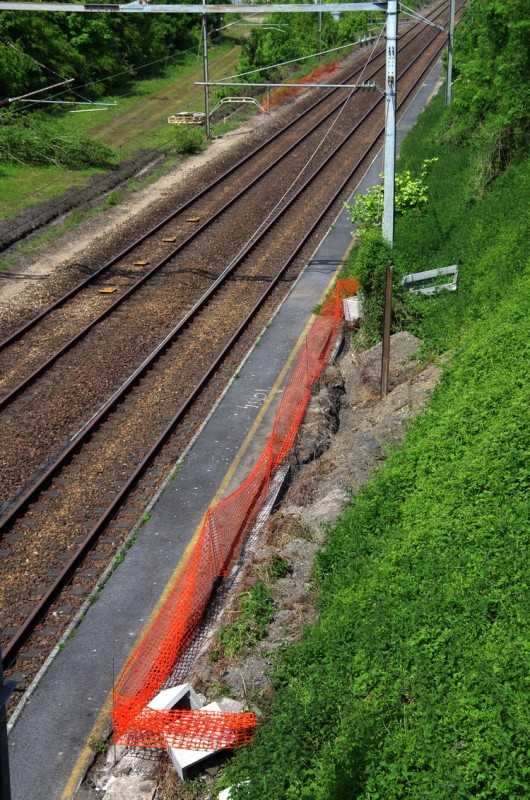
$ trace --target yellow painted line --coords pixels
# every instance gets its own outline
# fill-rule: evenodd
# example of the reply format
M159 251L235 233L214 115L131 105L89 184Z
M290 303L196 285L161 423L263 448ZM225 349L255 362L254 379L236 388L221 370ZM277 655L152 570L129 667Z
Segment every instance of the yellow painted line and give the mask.
M312 314L294 346L278 377L268 395L248 433L241 445L209 505L212 506L220 500L235 472L278 390L280 385L291 366L315 318ZM94 758L94 751L89 742L101 740L106 734L108 719L112 709L112 690L107 696L95 722L80 753L61 796L61 800L71 800ZM132 647L131 655L139 644L163 605L192 550L201 532L204 520L204 516L169 579L150 616ZM354 244L353 239L340 264L318 302L323 302L338 276Z

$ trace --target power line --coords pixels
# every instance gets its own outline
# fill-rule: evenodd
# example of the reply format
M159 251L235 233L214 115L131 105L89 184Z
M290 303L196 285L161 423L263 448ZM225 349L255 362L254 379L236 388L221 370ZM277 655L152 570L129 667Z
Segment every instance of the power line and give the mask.
M161 123L157 123L130 137L119 147L119 151L127 144L131 144L135 139L139 139L158 127ZM250 74L253 72L258 72L273 66L280 66L287 65L296 61L302 61L310 58L314 58L317 54L311 54L311 55L278 64L252 70L247 73L241 73L244 75ZM148 62L137 69L166 60L177 55L184 55L191 52L195 52L195 47L181 51L177 51L173 54L169 56L161 58L154 62ZM160 149L170 144L173 139L175 139L177 134L176 133L164 140L154 148L147 151L148 154L152 153L154 155ZM128 70L122 72L90 83L84 84L80 87L75 88L85 88L88 86L103 82L105 80L109 80L122 74L125 74ZM338 47L323 52L328 53L354 46L356 44L358 44L362 42L354 42ZM369 61L372 56L375 48L381 39L382 31L381 29L375 44L362 71L363 74ZM37 191L25 196L23 199L25 201L38 198L39 192ZM106 175L102 175L100 178L96 178L92 183L92 187L102 182L106 179ZM61 184L60 183L59 179L51 184L49 182L42 190L45 188L49 190L50 187ZM81 196L87 187L84 187L74 194L74 197ZM118 97L118 99L122 98L134 93L134 89L130 92ZM346 104L350 98L354 90L352 90L344 102ZM18 225L11 229L12 232L23 225L22 224ZM47 158L50 163L57 165L52 159ZM58 92L56 96L60 96L64 94L64 92ZM325 136L327 136L336 121L335 121ZM215 41L223 37L214 37L214 41ZM17 159L21 165L25 163ZM342 112L342 110L337 117L338 118ZM301 176L297 176L296 181ZM226 78L222 80L230 80ZM314 157L315 153L310 160ZM28 167L30 165L24 165Z

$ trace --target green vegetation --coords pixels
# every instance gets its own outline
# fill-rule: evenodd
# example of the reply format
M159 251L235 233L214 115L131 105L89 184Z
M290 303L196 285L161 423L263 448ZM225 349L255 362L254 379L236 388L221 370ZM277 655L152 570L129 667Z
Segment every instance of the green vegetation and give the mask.
M300 64L290 65L287 69L273 68L260 73L261 77L276 80L287 74L295 80L297 76L305 75L322 62L317 57L309 58L319 50L318 13L295 14L273 13L267 16L267 27L254 28L243 44L238 72L243 73L295 59L307 58L300 73ZM321 13L321 40L323 52L362 40L371 34L377 37L384 26L384 14L376 12L342 12L336 20L331 13ZM331 53L321 57L323 61L333 60L340 57L340 53ZM417 8L421 4L418 0L412 0L408 7ZM256 76L242 76L242 80L254 81ZM349 51L343 50L342 55Z
M427 412L412 427L406 443L358 496L339 525L331 533L317 564L321 617L302 642L286 652L275 676L276 700L270 721L258 731L256 745L247 749L229 770L229 782L252 776L250 785L239 790L235 797L340 799L347 798L524 798L530 793L530 772L527 767L527 721L530 708L527 665L530 628L527 565L530 525L527 495L530 486L527 364L529 355L530 275L520 277L487 320L477 322L460 346Z
M363 286L368 316L363 336L369 344L380 338L385 266L394 263L394 296L393 323L394 331L406 328L422 338L425 354L440 353L457 345L463 332L478 318L488 317L501 294L506 292L526 266L529 241L529 209L530 186L528 159L514 160L478 200L473 191L476 147L473 142L456 147L440 140L440 131L444 131L446 118L442 97L438 95L420 118L412 135L403 143L399 164L414 175L420 174L424 162L437 154L439 160L431 165L427 177L429 202L396 219L394 249L390 249L376 230L362 236L362 245L353 252L347 272L359 277ZM403 292L400 279L406 274L450 265L459 264L458 292L438 296L435 301Z
M267 23L275 27L263 29L254 29L244 43L238 70L241 73L297 58L308 56L318 52L318 14L293 14L273 13L267 17ZM371 18L368 12L352 12L342 14L339 21L335 21L330 13L322 13L322 49L325 50L358 40L369 32L371 25ZM279 76L280 72L274 69L260 74L271 79ZM383 15L376 15L380 25L383 19ZM254 80L250 75L247 80Z
M205 146L203 128L191 129L167 125L168 114L178 111L201 109L203 104L203 89L194 85L194 81L202 79L202 66L196 52L179 56L160 76L129 81L126 93L107 94L104 99L118 104L101 113L64 114L39 112L21 113L19 108L0 111L0 178L2 186L0 217L7 217L27 206L60 194L73 185L84 186L90 177L102 169L95 166L83 168L83 163L115 163L131 156L138 150L158 150L170 154L168 164L177 157L199 151ZM223 41L212 46L210 52L212 80L233 70L238 58L239 46ZM83 143L84 152L79 164L64 155L64 142ZM18 152L18 145L29 140L32 149ZM33 151L37 156L44 151L37 164L33 160ZM58 143L54 150L49 143L54 140ZM7 141L13 142L13 147L7 148Z
M396 245L391 251L375 231L366 234L348 269L362 276L365 290L374 301L380 296L382 268L391 260L396 268L396 289L403 273L459 264L458 290L428 299L397 293L394 329L407 328L422 338L425 359L446 353L444 373L426 411L411 424L406 440L352 501L343 518L331 529L315 568L320 618L299 643L284 650L273 675L275 694L269 718L259 726L253 746L242 750L224 772L221 785L242 784L232 791L233 797L266 800L426 800L507 800L530 797L528 750L530 623L527 554L530 543L530 449L528 365L530 354L530 270L529 253L530 162L516 142L526 135L523 123L513 125L510 146L493 172L476 168L494 116L502 129L496 85L482 118L473 115L470 85L462 93L455 83L456 106L448 116L439 97L428 108L402 149L400 168L418 176L425 158L439 157L427 178L429 200L396 221ZM500 6L488 0L474 0L466 23L496 18ZM513 33L521 30L518 2L511 3ZM459 64L459 75L469 74L470 67L466 55ZM461 34L481 43L468 29Z
M60 129L53 120L48 119L42 114L31 114L19 118L7 112L0 119L0 133L1 143L0 159L5 162L39 165L52 165L74 170L90 167L103 168L110 168L115 161L115 156L111 148L87 136L80 136L75 133Z
M96 737L92 737L89 741L89 745L94 752L100 754L105 752L107 747L107 741L103 739L99 739Z
M471 141L476 146L473 158L479 191L491 180L498 176L512 160L527 152L529 140L528 114L530 102L530 86L528 80L530 68L530 21L526 0L475 0L463 12L463 23L457 27L455 38L456 69L454 75L454 100L445 135L449 141L459 143Z
M240 788L235 797L340 799L345 798L504 798L527 797L530 792L530 772L526 765L528 715L530 708L527 671L530 615L527 586L527 551L530 541L528 491L530 487L527 365L529 357L530 275L522 262L528 250L517 233L522 221L502 214L492 232L493 212L484 218L476 211L452 221L453 247L471 237L459 291L424 302L426 348L440 349L444 339L456 351L427 412L412 425L406 444L389 459L329 536L317 566L321 619L300 644L286 651L274 679L276 698L270 721L257 732L256 745L244 751L228 771L228 783L253 775L250 785ZM526 185L528 205L528 162L504 176L512 187L512 208L523 208L524 197L515 198L514 186ZM506 196L502 180L495 187L485 207ZM471 310L462 327L460 292L466 297ZM487 304L482 283L498 284ZM505 258L520 269L505 280ZM411 231L412 245L419 249L419 240ZM504 243L511 243L511 253L503 252Z
M395 216L401 216L419 208L428 201L428 190L425 179L432 164L439 160L437 156L423 161L419 177L413 177L409 169L395 174L394 200ZM383 213L384 181L374 186L364 195L358 195L353 204L345 203L349 218L353 223L357 224L357 236L361 238L375 227L381 227Z
M285 577L293 571L288 560L277 553L275 553L270 558L266 565L266 574L269 580L278 580Z
M262 639L265 634L266 628L272 618L274 607L272 591L265 582L260 581L251 588L240 600L240 608L237 619L229 625L218 632L217 636L218 640L216 648L211 652L211 658L215 661L222 657L230 658L241 653L248 647Z
M95 99L106 93L109 85L121 87L140 69L145 74L155 74L175 52L196 46L200 37L200 18L184 14L164 15L60 14L7 11L1 15L0 23L0 97L12 97L58 82L58 77L75 79L74 85L83 96Z

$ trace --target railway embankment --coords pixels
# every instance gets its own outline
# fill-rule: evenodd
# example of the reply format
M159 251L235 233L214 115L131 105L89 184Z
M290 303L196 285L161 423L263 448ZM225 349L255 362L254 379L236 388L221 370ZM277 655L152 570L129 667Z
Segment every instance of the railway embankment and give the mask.
M414 169L437 150L441 162L429 176L430 201L421 212L399 221L395 256L398 273L459 263L458 290L409 304L407 324L423 341L406 332L394 336L390 394L382 403L378 401L380 348L346 351L337 369L329 369L313 399L298 441L296 475L279 511L268 521L265 541L247 566L242 594L225 613L222 630L210 655L203 657L190 677L206 698L229 695L262 711L254 745L240 752L225 770L214 764L205 775L181 784L169 771L159 784L157 797L210 797L214 778L222 785L241 783L235 797L377 797L472 796L480 790L484 797L524 796L527 638L529 622L526 564L529 530L527 495L530 482L527 379L530 289L527 256L528 160L514 163L477 202L468 190L476 167L471 149L443 146L433 137L441 111L439 98L427 111L402 149L402 167ZM428 399L426 409L412 422L411 415ZM355 273L359 254L353 254L350 269Z
M526 562L529 542L528 491L530 482L528 410L530 397L528 388L530 279L528 271L528 159L517 159L477 197L473 189L477 166L474 148L444 145L437 128L442 102L440 97L425 112L412 136L402 145L402 166L415 170L426 156L440 157L429 178L430 201L422 211L398 220L394 258L398 274L459 263L459 289L400 307L401 324L422 337L421 357L442 369L442 376L425 411L410 424L404 445L390 449L389 458L360 492L355 482L362 450L343 447L339 462L352 494L341 517L328 528L325 544L317 554L309 584L314 600L303 637L273 657L266 688L257 687L265 714L253 747L243 750L222 776L222 785L241 783L234 797L392 798L525 796L530 789L525 765L529 610ZM311 505L337 494L336 454L328 476L317 460L302 469L281 523L304 531L315 520ZM218 681L238 670L236 661L215 676ZM341 421L336 438L349 436Z

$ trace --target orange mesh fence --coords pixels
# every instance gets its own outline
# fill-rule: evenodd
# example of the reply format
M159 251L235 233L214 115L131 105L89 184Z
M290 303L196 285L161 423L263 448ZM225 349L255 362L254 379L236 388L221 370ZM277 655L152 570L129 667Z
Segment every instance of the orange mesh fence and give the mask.
M333 61L325 65L320 66L316 68L308 75L303 77L299 80L300 88L296 87L280 87L271 92L268 98L263 100L261 106L261 112L265 113L277 107L293 97L304 91L304 84L322 82L327 78L331 77L338 69L337 62Z
M339 281L311 328L290 372L275 418L272 432L262 454L245 482L231 495L208 510L197 542L155 620L125 666L114 690L113 723L117 739L124 745L156 748L173 747L205 750L237 747L248 743L253 734L257 720L253 713L236 714L208 711L176 710L161 711L149 708L148 704L164 685L179 659L190 645L219 578L228 574L265 501L269 489L271 474L283 461L291 449L308 402L313 384L325 366L340 325L342 298L356 293L359 284L354 278Z

